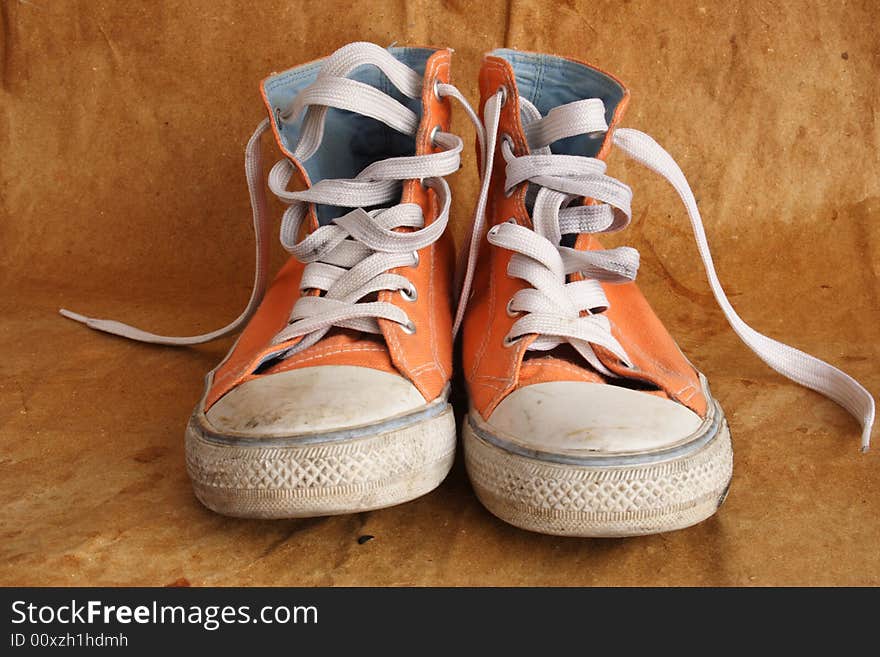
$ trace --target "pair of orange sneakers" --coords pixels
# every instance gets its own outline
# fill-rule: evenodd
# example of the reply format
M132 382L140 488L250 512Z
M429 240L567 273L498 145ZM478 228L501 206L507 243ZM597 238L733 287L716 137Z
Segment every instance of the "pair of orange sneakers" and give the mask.
M631 189L605 173L605 157L616 148L665 177L677 190L687 210L715 298L741 339L775 370L836 400L861 420L866 448L874 415L874 400L856 381L831 366L753 331L736 315L717 280L694 196L680 169L666 152L644 133L618 127L630 96L622 82L590 66L566 58L504 49L486 55L481 69L479 114L450 83L450 51L353 43L320 60L265 79L261 91L269 114L249 142L245 159L258 245L254 292L245 313L224 329L191 338L160 337L116 322L62 312L99 330L166 345L203 342L244 328L232 350L212 373L186 430L186 459L197 497L208 507L223 514L267 519L362 512L408 501L439 486L452 465L458 437L450 397L454 339L461 327L461 364L471 404L461 424L466 466L478 497L493 514L516 526L543 533L583 536L621 536L661 532L690 526L712 515L725 498L733 469L728 424L703 375L685 358L634 283L639 255L632 247L603 248L595 234L623 229L630 220ZM451 98L460 101L476 127L482 182L469 242L456 262L448 221L452 194L444 177L459 169L462 140L449 132ZM268 186L286 205L280 239L292 256L268 285L268 224L259 137L271 130L284 157L270 171Z

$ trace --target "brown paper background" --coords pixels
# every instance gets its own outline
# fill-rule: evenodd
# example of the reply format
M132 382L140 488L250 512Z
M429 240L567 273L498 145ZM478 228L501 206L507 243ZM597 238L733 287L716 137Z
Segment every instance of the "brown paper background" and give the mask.
M408 505L346 517L268 522L227 519L202 509L191 493L184 467L182 433L206 371L219 362L232 340L186 350L147 346L95 333L55 315L59 306L176 334L201 332L224 324L243 308L251 282L253 255L242 148L263 113L257 85L266 74L317 58L352 40L454 47L454 79L473 101L481 53L502 45L575 56L613 72L629 84L634 97L624 124L652 133L677 158L697 193L721 278L741 315L759 329L831 361L880 392L877 345L880 340L880 40L875 2L496 1L392 2L131 2L2 0L0 131L0 584L450 584L700 584L880 584L880 448L860 456L856 423L838 406L777 376L737 341L709 293L683 209L673 193L651 173L612 154L610 171L635 187L635 222L621 238L643 252L639 282L687 355L707 374L731 421L736 468L731 495L718 515L691 530L637 539L579 540L529 534L503 524L478 505L459 463L437 491ZM451 179L456 195L452 222L459 238L468 224L477 184L470 148L464 169ZM471 142L473 133L460 110L454 125Z

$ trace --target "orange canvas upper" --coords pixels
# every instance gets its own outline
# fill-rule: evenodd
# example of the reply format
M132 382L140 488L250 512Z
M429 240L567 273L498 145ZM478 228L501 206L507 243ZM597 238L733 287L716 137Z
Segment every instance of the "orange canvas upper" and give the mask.
M535 337L526 337L506 347L503 341L517 318L507 314L506 303L527 283L506 274L512 252L490 246L483 234L473 289L463 327L463 364L472 405L486 420L499 402L517 388L536 383L567 380L603 383L606 379L580 359L570 357L562 350L543 353L526 350ZM621 364L616 357L599 347L593 347L604 365L615 374L653 384L659 389L645 394L658 394L680 402L702 416L706 413L706 403L697 372L687 360L634 283L602 285L610 305L606 313L612 325L612 332L633 362L632 370ZM487 99L496 94L500 87L506 87L509 95L501 110L499 134L511 136L516 156L529 153L520 117L520 105L513 69L505 59L488 55L484 60L480 73L481 115ZM513 218L521 225L532 226L525 203L527 184L523 183L508 196L504 190L504 166L493 171L488 208L487 228ZM626 91L615 112L598 157L605 160L611 148L611 135L624 113L629 96ZM580 235L575 245L579 250L603 248L593 235ZM501 151L502 139L497 139L495 160L504 163Z
M292 309L300 294L299 283L305 266L293 257L286 263L270 286L258 310L223 363L215 370L213 381L206 397L206 409L236 386L251 379L297 368L321 365L354 365L398 373L410 380L429 402L438 397L449 382L452 370L451 276L454 260L452 237L447 233L434 243L419 251L419 264L414 267L403 267L390 271L406 276L419 291L416 301L407 301L400 295L385 290L378 299L402 307L418 329L410 336L397 323L379 319L382 337L343 330L332 331L318 343L255 374L264 359L296 344L299 338L275 345L270 341L287 323ZM423 112L416 140L416 155L432 152L431 132L437 125L445 132L449 129L450 111L449 101L438 98L433 92L435 82L449 83L451 50L443 49L432 54L426 65L422 97ZM426 225L432 223L439 214L436 195L416 179L404 183L401 203L418 203L422 208ZM278 147L293 163L301 182L308 187L311 183L305 170L283 143L274 119L272 125ZM309 231L318 228L317 218L312 208ZM267 99L264 86L262 92L271 118L274 114Z

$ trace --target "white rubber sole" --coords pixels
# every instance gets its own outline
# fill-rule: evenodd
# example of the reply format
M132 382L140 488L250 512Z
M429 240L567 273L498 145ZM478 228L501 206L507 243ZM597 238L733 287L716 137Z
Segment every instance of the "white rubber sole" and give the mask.
M463 434L466 467L477 496L488 510L504 521L524 529L545 534L586 537L619 537L663 533L692 526L713 515L725 499L732 475L732 447L726 421L716 405L719 416L712 435L694 442L692 450L685 444L667 456L662 454L606 459L611 465L602 465L602 458L590 459L589 465L556 462L512 452L502 447L503 441L487 440L487 435L473 416L466 419Z
M224 515L252 518L291 518L323 516L362 512L391 506L412 500L436 488L447 475L453 463L456 440L455 422L451 407L444 402L438 413L407 423L405 418L388 429L372 433L360 431L358 437L339 440L339 436L310 436L307 442L300 438L259 440L243 437L217 436L206 426L203 414L194 413L185 436L187 467L197 498L208 508Z

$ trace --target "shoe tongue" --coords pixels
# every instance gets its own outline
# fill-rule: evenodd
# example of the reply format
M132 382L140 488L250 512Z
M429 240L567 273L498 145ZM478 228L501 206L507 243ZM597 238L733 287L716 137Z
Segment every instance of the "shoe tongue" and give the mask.
M596 99L603 103L606 123L610 128L603 137L591 136L585 133L558 140L550 146L554 153L592 157L605 158L610 146L610 133L622 117L629 94L623 83L607 73L581 62L574 60L546 54L522 52L501 48L491 53L507 61L513 70L519 97L533 106L544 118L555 108L575 102ZM524 123L531 122L524 115Z
M526 99L520 99L521 119L529 148L533 153L559 141L584 135L593 139L603 139L608 130L603 103L599 98L574 101L551 109L546 117L542 117L537 108Z
M317 80L322 71L326 72L327 63L342 51L338 51L330 58L304 65L270 77L263 81L262 90L277 141L285 155L292 161L310 186L324 179L352 179L373 162L393 157L408 156L415 154L415 135L403 133L370 116L332 107L327 110L320 144L311 156L299 161L294 155L303 133L303 123L306 112L302 111L290 120L282 121L281 115L299 95ZM377 66L365 61L363 65L349 66L350 70L344 77L377 89L407 108L420 120L422 115L421 96L411 97L400 91L389 76ZM423 77L428 60L437 51L423 48L389 48L388 50L399 63L408 68L410 76ZM318 208L318 219L324 224L346 212L345 208L323 205Z

